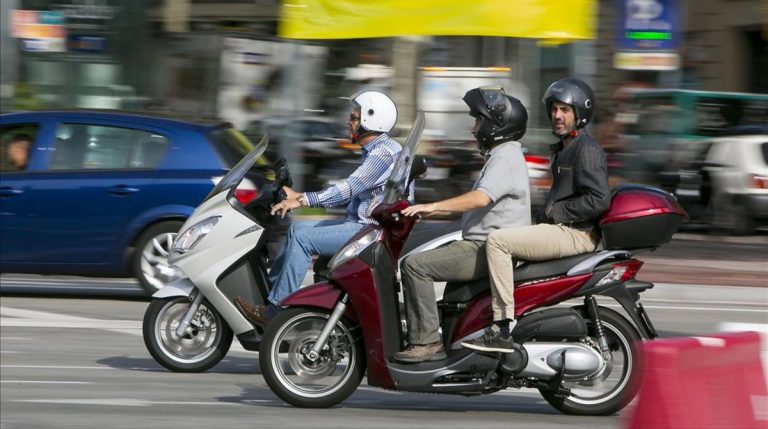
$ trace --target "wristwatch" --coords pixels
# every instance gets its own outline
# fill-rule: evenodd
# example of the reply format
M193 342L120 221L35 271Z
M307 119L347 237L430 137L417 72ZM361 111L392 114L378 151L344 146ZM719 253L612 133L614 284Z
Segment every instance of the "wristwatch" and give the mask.
M297 196L296 200L299 202L300 206L309 206L309 204L306 195L303 193Z

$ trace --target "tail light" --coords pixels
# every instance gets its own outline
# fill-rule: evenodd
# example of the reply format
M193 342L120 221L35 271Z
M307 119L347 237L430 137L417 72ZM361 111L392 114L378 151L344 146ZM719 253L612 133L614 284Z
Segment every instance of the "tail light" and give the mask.
M613 265L612 270L601 279L595 286L600 286L612 283L621 283L635 278L637 273L643 264L643 262L635 259L629 260Z
M252 181L247 178L243 178L243 179L235 190L234 195L240 204L245 205L249 203L259 195L259 190ZM211 177L211 182L215 185L219 183L223 176Z
M756 175L748 175L748 186L753 189L768 189L768 176Z
M233 192L235 197L242 205L246 205L258 196L258 191L254 189L237 189Z

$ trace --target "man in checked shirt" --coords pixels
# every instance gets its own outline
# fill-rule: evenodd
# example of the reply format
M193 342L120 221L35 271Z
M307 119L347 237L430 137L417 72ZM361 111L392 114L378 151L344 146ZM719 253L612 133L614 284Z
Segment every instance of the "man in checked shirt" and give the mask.
M388 135L397 120L397 112L394 102L385 94L375 91L362 91L351 98L352 107L348 122L351 139L362 147L362 164L345 180L320 192L299 193L287 187L283 187L288 198L272 207L272 214L284 215L293 209L301 207L335 207L347 205L346 218L316 221L301 221L292 223L283 248L274 260L269 275L272 288L266 306L254 306L241 297L236 298L235 304L244 316L259 326L265 327L282 308L278 305L286 296L298 290L310 264L313 255L332 256L355 234L367 224L377 223L365 214L374 197L382 192L402 146Z

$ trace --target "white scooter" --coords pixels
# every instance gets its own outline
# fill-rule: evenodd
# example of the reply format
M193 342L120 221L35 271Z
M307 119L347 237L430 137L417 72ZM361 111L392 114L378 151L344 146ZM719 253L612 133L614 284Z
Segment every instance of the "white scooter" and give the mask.
M256 198L244 205L233 195L235 191L267 147L266 137L256 147L223 177L182 227L170 252L169 263L178 268L186 276L164 287L154 294L143 320L143 336L146 347L155 360L169 370L180 372L202 372L217 364L227 353L235 335L245 350L258 351L261 338L261 330L244 317L233 303L239 295L256 305L263 305L271 288L268 276L268 245L275 241L276 231L285 227L280 217L269 215L272 204L286 197L281 187L291 185L290 175L284 160L275 165L276 181L263 187ZM410 254L435 248L461 237L458 223L442 224L419 223L404 247L403 258ZM425 173L426 164L416 162L412 168L411 176Z

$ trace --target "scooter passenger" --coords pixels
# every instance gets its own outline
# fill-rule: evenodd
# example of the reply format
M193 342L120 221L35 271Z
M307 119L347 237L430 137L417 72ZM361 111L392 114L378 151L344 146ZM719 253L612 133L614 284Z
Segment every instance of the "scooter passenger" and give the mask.
M319 192L298 192L288 187L283 187L288 198L272 207L271 213L283 216L294 209L301 207L336 207L347 205L345 219L294 222L289 229L284 246L273 261L269 276L272 287L266 306L256 306L241 297L236 298L234 303L245 317L258 326L265 327L281 309L279 302L299 288L314 255L332 256L353 236L367 224L377 223L365 214L373 199L382 192L402 146L388 135L394 126L397 118L397 110L393 101L385 94L375 91L362 91L351 97L351 112L347 124L352 141L362 146L362 164L348 177L339 183Z
M551 84L543 98L552 126L552 132L561 141L551 146L552 159L553 184L537 216L538 224L522 228L500 229L489 234L486 245L491 288L494 325L481 337L462 343L464 347L481 351L510 353L514 351L513 340L510 333L515 324L514 279L514 263L519 260L541 261L577 255L594 251L601 238L598 225L599 218L609 208L610 200L606 155L601 147L583 128L591 121L595 104L593 92L585 82L574 78L563 78Z
M471 191L452 198L428 204L412 205L401 212L406 216L429 216L439 214L462 213L462 239L439 248L407 257L402 263L401 274L405 302L409 344L406 349L395 354L394 358L400 362L413 363L445 359L446 355L439 331L439 318L433 281L467 281L487 277L488 273L485 250L485 239L490 232L500 229L531 225L530 190L527 169L519 139L525 134L528 116L525 108L519 100L506 94L502 87L480 87L468 91L462 99L470 108L469 114L476 119L472 131L486 160L483 168Z

